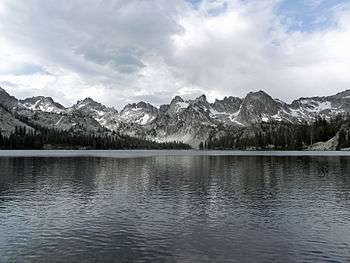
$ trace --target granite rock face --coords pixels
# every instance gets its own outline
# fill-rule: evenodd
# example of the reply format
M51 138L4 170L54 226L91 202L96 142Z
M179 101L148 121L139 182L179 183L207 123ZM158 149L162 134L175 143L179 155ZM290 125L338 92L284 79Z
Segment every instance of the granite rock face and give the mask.
M234 127L248 127L254 124L264 122L279 122L300 123L305 122L310 123L319 117L328 119L336 116L350 113L350 89L332 96L320 97L300 98L289 104L272 97L264 91L250 92L243 98L230 96L210 103L204 94L192 100L186 100L178 96L174 97L169 104L165 104L157 107L143 101L126 105L120 112L112 107L108 107L89 98L79 101L71 107L65 107L51 98L40 96L19 100L7 93L4 89L0 88L0 123L5 133L13 130L15 126L26 125L19 120L18 116L24 117L33 123L47 127L85 133L96 133L106 130L161 142L166 141L181 141L197 147L199 143L207 139L212 130L223 130Z

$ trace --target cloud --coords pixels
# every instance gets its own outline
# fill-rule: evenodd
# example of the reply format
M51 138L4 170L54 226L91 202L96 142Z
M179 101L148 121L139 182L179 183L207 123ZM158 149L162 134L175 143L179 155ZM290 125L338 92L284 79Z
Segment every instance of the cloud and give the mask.
M125 104L141 99L158 105L167 102L173 95L194 96L204 92L212 99L229 95L242 96L249 91L263 89L275 96L287 100L300 96L334 93L350 87L350 52L347 48L350 44L350 8L339 0L326 18L328 27L298 28L293 26L297 21L294 15L290 15L291 0L205 0L201 1L165 0L77 0L71 1L3 0L0 5L0 83L11 83L8 90L17 96L38 95L50 95L68 105L85 96L93 97L109 105L115 105L119 108ZM318 1L309 2L310 9L319 10L325 3Z
M3 33L0 42L7 46L8 52L1 52L0 58L10 57L12 53L20 54L26 54L27 59L10 59L12 64L27 63L34 58L36 64L40 65L51 74L54 78L42 76L43 80L38 85L53 90L60 89L64 95L64 99L69 101L78 99L88 89L97 93L87 95L100 97L105 101L99 94L103 93L108 99L108 93L112 93L116 97L115 101L108 101L109 103L122 104L119 98L127 95L132 97L140 87L135 86L145 66L145 56L161 56L170 52L171 41L170 36L183 29L177 24L178 9L183 3L176 1L169 2L164 0L150 1L131 0L127 1L112 0L106 1L85 0L65 1L44 1L35 0L23 1L3 0L4 14L0 19L0 29ZM15 81L21 89L35 89L36 83L25 88L28 79L35 81L36 77L29 76L21 78L10 77L2 74L1 79ZM71 90L83 90L72 95ZM8 67L5 62L4 67Z
M313 31L291 31L288 25L283 23L284 19L281 14L276 13L280 3L279 1L262 1L243 4L239 1L230 1L226 12L214 17L208 15L204 12L192 12L183 19L181 23L185 29L183 33L175 36L175 42L176 50L174 60L180 70L178 75L186 78L188 82L213 92L213 96L222 96L226 94L244 95L249 90L263 89L275 96L289 101L298 96L308 96L320 94L330 94L350 87L350 78L346 72L350 65L348 45L350 40L349 23L347 23L350 10L343 6L342 10L334 10L333 17L334 27Z

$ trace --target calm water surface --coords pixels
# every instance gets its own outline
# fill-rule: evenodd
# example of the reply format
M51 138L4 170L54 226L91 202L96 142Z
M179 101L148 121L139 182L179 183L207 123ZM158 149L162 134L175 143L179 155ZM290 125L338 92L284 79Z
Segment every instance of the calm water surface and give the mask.
M216 262L350 262L350 157L244 156L162 156L133 158L81 157L0 157L0 262Z

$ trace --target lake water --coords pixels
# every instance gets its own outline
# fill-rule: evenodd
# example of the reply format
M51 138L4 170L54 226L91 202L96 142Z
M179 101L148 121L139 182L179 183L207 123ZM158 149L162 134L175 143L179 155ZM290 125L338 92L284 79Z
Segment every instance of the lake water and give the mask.
M156 152L152 151L92 152L0 152L0 262L204 262L350 262L350 156L338 156L333 153L315 153L328 156L297 156L311 154L285 153L253 153L248 157L246 153L190 152Z

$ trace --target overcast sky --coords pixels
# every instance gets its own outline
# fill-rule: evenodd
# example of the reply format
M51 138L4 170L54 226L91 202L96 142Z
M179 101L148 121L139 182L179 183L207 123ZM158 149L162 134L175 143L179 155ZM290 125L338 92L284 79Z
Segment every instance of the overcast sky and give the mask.
M143 100L157 105L168 102L175 95L194 97L205 92L209 100L230 95L243 97L248 91L264 90L273 96L288 101L300 96L329 95L350 88L350 0L62 0L0 0L0 85L12 94L21 98L36 95L50 96L67 106L78 100L89 96L103 103L119 108L127 103Z

